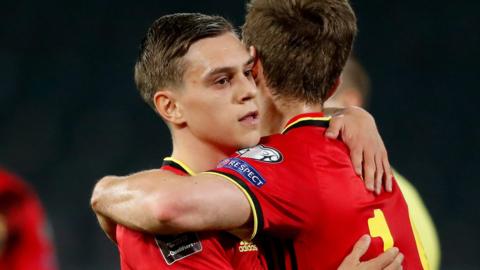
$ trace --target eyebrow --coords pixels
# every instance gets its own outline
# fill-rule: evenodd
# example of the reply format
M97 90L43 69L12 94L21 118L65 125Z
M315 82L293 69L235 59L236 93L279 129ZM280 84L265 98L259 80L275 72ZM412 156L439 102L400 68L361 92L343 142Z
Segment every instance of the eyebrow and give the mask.
M234 72L236 68L234 67L218 67L220 68L216 68L208 72L205 76L205 78L207 78L220 73L232 73ZM244 64L243 66L247 66L253 64L255 60L254 57L250 57Z

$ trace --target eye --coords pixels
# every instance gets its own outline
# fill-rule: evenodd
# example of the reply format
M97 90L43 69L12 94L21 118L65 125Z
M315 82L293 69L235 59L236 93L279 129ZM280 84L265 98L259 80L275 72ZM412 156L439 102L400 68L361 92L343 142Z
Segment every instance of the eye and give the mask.
M215 84L223 86L224 85L226 85L230 83L230 78L224 77L222 78L218 79L220 80L215 81Z
M253 70L251 69L247 69L249 70L244 71L244 75L247 77L253 77Z

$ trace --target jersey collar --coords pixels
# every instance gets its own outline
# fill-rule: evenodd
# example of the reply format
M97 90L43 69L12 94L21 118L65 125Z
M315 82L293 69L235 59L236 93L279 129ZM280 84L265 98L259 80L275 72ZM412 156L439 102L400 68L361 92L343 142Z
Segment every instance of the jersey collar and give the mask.
M299 127L306 126L316 126L323 127L327 128L329 126L329 122L331 118L332 117L328 117L324 116L324 114L320 112L315 112L317 113L308 113L300 114L294 117L288 121L286 126L285 127L282 132L283 135L292 129Z
M191 176L197 175L196 174L191 168L181 161L173 158L171 157L167 157L165 158L164 158L162 166L169 166L181 171Z

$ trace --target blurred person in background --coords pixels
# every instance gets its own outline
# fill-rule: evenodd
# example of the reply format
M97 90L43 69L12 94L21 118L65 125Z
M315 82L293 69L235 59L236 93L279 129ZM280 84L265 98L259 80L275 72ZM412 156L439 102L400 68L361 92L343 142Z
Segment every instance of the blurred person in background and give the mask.
M34 191L18 177L0 168L0 270L53 270L57 269L56 260L44 211L38 198Z
M426 255L429 261L431 269L435 270L440 268L440 260L441 256L439 239L437 233L434 223L420 195L413 185L399 173L394 170L394 175L407 202L410 212L411 218L417 230L425 249ZM344 107L357 106L367 108L371 92L370 83L370 79L367 73L358 60L354 57L350 57L343 71L342 76L341 83L335 95L325 103L325 107Z

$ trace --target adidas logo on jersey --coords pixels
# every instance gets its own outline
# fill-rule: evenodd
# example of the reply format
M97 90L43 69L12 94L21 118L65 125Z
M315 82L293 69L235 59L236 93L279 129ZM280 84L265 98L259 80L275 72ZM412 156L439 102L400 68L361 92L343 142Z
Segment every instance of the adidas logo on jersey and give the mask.
M241 252L245 252L258 251L258 247L254 244L250 242L245 241L241 241L240 243L239 250Z

